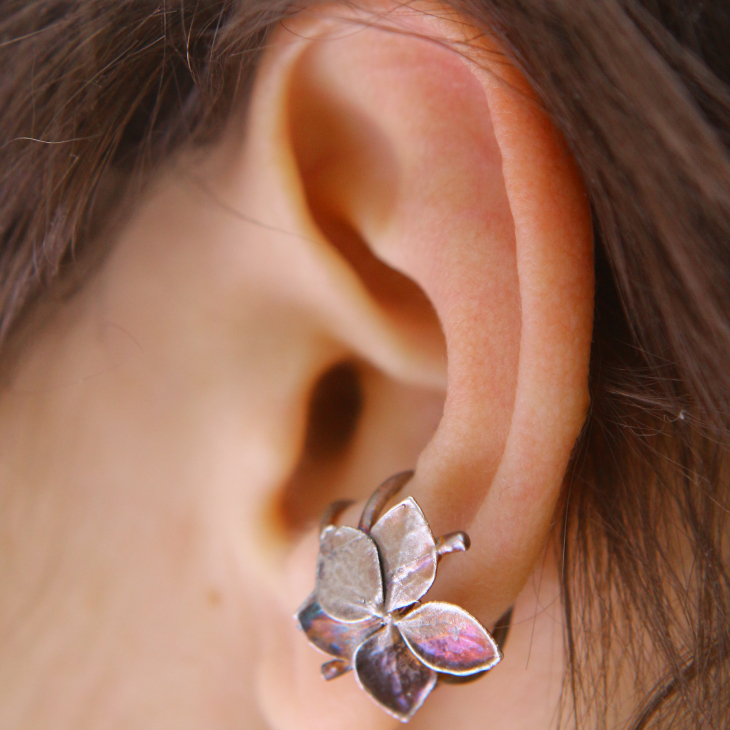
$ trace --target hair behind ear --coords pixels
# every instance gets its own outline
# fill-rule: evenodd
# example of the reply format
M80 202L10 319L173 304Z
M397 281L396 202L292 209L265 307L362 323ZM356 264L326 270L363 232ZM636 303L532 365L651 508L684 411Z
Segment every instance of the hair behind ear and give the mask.
M615 676L619 647L644 631L652 650L636 653L633 666L623 669L637 678L637 695L647 699L637 707L634 727L690 726L701 714L712 723L729 712L726 620L730 593L726 544L728 493L726 469L730 383L726 364L730 355L727 242L730 232L728 129L730 54L721 39L730 29L730 19L722 2L707 2L690 17L676 4L529 3L520 7L498 2L483 23L509 48L570 145L590 196L596 234L596 316L591 367L591 410L564 496L564 587L575 715L590 705L597 718L610 718L610 693L598 701L585 672L589 665L605 676ZM597 636L610 637L596 658ZM686 613L676 611L677 604L694 607ZM563 32L551 31L557 21Z

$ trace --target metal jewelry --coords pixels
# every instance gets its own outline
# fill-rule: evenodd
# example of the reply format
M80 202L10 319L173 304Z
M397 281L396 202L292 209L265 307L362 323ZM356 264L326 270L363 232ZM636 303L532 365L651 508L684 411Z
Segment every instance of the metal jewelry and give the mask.
M322 665L322 675L329 681L353 669L358 683L382 709L403 722L409 721L438 682L463 683L480 677L499 663L511 620L511 608L498 622L493 635L464 609L449 603L419 601L433 585L439 560L446 554L468 550L471 541L465 532L454 532L436 540L417 502L410 496L379 517L388 502L411 479L413 471L393 475L374 492L364 509L357 529L333 524L339 515L351 502L339 501L329 507L322 518L315 588L294 618L312 646L335 658Z

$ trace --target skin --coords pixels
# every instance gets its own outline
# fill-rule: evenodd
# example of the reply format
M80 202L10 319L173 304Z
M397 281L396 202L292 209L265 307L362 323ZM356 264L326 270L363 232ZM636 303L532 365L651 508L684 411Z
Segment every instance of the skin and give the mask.
M472 536L472 551L445 559L430 598L454 601L490 625L513 603L516 613L505 659L489 678L467 687L439 687L416 717L412 727L511 728L548 727L555 717L562 678L562 634L551 521L572 448L585 417L593 300L591 226L585 194L565 148L517 71L504 66L486 41L462 55L416 35L463 42L467 29L452 18L397 10L371 28L352 25L366 16L334 6L294 18L267 49L249 107L234 115L222 139L207 149L184 152L162 169L118 227L103 234L108 258L79 293L40 310L0 397L0 541L0 726L11 728L384 728L398 725L364 696L351 675L324 684L317 669L323 658L296 632L291 615L313 587L317 544L315 522L322 505L337 498L364 499L381 480L399 469L418 467L409 489L438 534L464 528ZM348 442L324 456L307 437L310 394L323 374L340 362L354 362L364 396L363 411ZM344 515L352 524L361 504Z

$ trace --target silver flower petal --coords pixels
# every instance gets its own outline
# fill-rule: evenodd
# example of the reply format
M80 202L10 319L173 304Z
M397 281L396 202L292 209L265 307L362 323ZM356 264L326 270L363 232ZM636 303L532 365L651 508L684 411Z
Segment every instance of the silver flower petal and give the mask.
M318 559L315 594L319 605L331 618L348 623L361 621L382 614L384 592L377 548L373 540L360 530L345 526L337 528L330 526L321 533Z
M429 602L413 610L397 622L398 629L409 648L425 665L439 672L460 676L475 674L490 669L498 663L502 657L496 643L484 627L472 616L460 607L445 602Z
M361 687L384 709L398 719L404 722L408 721L420 707L437 682L437 673L417 660L408 648L397 630L392 625L388 625L365 641L357 650L353 662L357 680Z
M332 656L350 661L356 649L361 643L382 626L382 621L370 618L358 623L344 623L330 618L322 609L313 593L302 606L297 615L299 625L306 635L311 644L322 651Z
M385 611L390 612L413 603L423 596L430 588L435 578L437 565L436 543L430 528L422 511L413 498L409 497L394 507L376 522L371 531L371 536L377 544L382 562L386 588Z

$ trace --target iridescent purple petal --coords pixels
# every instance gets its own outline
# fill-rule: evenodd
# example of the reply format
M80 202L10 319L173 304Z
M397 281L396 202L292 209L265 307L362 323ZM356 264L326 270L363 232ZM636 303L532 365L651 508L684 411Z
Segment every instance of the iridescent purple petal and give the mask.
M376 544L368 535L354 528L344 526L339 528L329 527L323 532L320 539L315 592L320 606L331 618L345 622L359 622L382 613L384 592L380 564Z
M378 520L370 532L377 545L383 567L386 595L385 610L390 612L413 603L423 596L430 588L436 575L437 560L435 540L423 513L413 498L410 497L394 507Z
M445 602L429 602L413 610L397 622L398 629L411 651L427 666L439 672L462 676L484 671L490 669L501 660L501 654L494 640L483 626L472 616L460 607Z
M436 684L437 674L414 657L397 631L392 625L388 625L365 641L357 650L354 659L355 674L359 684L381 707L401 721L408 721L418 709Z
M343 623L330 618L322 609L316 600L316 596L313 592L297 613L298 623L312 645L329 655L350 661L355 651L360 644L382 625L382 621L375 619L369 619L356 623Z

